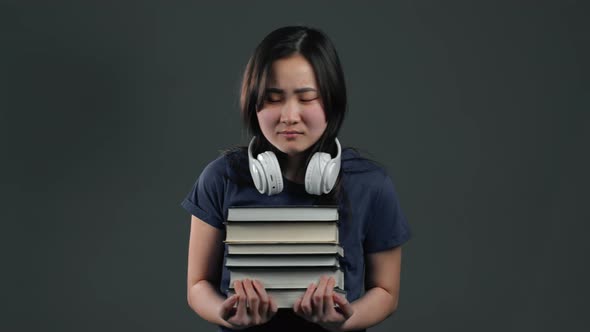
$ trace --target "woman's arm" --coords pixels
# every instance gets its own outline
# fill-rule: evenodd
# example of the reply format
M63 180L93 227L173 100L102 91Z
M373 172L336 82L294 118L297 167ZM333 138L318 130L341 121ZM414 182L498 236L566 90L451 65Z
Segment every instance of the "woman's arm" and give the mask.
M365 329L375 325L381 322L393 313L397 309L400 283L401 257L401 245L394 248L370 254L367 256L366 265L365 282L367 291L362 297L351 303L354 310L353 315L346 320L339 330L345 331Z
M187 286L187 299L190 307L204 319L214 324L223 326L233 329L243 329L255 325L263 324L270 320L276 313L278 309L275 301L269 296L261 283L255 280L246 279L242 281L235 281L234 286L237 294L227 299L218 291L216 285L220 279L223 260L223 242L224 232L204 222L192 215L189 248ZM250 310L245 309L248 305Z
M219 281L223 257L223 245L224 235L222 231L210 225L196 217L192 215L191 222L191 227L189 245L187 283L187 298L189 306L204 319L214 324L229 327L229 324L220 317L220 311L222 303L226 300L214 285Z
M311 284L304 295L295 301L293 309L295 313L307 320L318 324L331 331L343 331L362 330L380 323L396 310L398 301L401 258L401 246L387 250L369 254L367 258L365 280L367 292L353 303L348 303L347 299L332 291L335 283L333 277L321 276L319 284ZM338 304L341 311L337 312L334 308L334 304Z

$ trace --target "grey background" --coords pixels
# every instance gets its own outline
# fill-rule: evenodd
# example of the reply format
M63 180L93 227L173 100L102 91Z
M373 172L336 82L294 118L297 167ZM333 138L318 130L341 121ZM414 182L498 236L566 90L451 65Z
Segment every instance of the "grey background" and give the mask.
M3 298L2 331L65 331L140 330L215 331L215 327L194 314L186 303L186 268L189 216L179 205L203 167L225 148L248 141L238 117L238 89L243 68L255 45L270 31L283 25L304 24L322 28L334 41L343 63L349 92L349 112L340 137L344 145L355 146L388 168L415 236L404 248L399 311L371 331L540 331L573 330L585 326L588 290L587 245L588 153L587 8L577 1L484 2L410 1L358 3L296 1L218 2L214 5L194 1L82 2L37 3L4 1L1 10L1 90L0 113L2 152Z

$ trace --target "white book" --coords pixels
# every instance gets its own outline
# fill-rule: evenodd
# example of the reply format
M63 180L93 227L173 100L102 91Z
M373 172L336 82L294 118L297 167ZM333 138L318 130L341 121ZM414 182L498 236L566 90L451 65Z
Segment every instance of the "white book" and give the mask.
M233 283L235 280L252 279L256 279L260 281L266 289L279 288L306 288L312 283L317 283L322 275L326 275L335 279L335 286L344 290L344 275L342 271L343 270L325 267L316 267L312 268L229 268L230 274L230 288L233 288Z
M226 226L226 243L238 242L289 243L300 242L327 243L338 243L339 239L338 227L337 223L330 221L312 222L304 221L298 222L266 222L228 223Z
M294 304L296 300L304 295L306 291L305 287L304 289L270 289L266 290L267 294L272 297L276 304L278 308L293 308ZM339 293L342 297L346 298L346 291L342 290L343 289L334 288L334 292ZM229 289L227 295L229 298L236 293L233 289ZM336 303L334 307L339 307ZM237 304L233 307L237 306Z
M263 244L257 243L228 243L227 248L228 254L232 255L249 254L279 255L286 254L337 254L343 257L344 255L344 249L337 243L267 243Z
M227 222L250 221L338 221L339 218L337 206L321 206L314 205L310 206L251 206L229 207Z
M317 267L321 266L339 268L339 258L335 255L228 255L225 263L227 267L274 267Z

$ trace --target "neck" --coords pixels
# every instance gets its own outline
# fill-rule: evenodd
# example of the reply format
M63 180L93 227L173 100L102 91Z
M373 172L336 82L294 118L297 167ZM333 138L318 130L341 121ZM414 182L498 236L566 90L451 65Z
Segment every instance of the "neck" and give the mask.
M304 173L305 159L305 154L302 153L297 155L292 156L288 156L285 162L285 166L283 172L284 177L293 182L298 183L304 183L305 171Z

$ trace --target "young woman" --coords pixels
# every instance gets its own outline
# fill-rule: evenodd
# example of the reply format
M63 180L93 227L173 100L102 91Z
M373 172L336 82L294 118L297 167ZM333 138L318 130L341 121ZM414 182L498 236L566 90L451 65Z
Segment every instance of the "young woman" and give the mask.
M344 79L339 59L332 43L321 31L306 27L295 26L281 28L272 32L259 44L247 65L244 75L241 94L241 112L245 124L253 136L249 146L229 150L206 166L181 205L192 214L188 261L188 302L191 308L204 319L219 326L222 331L240 330L265 331L299 330L304 331L342 331L363 330L384 320L396 310L398 303L401 256L401 245L410 238L410 231L399 205L392 181L381 166L362 157L354 149L341 147L337 139L347 107ZM296 301L292 309L277 310L277 305L259 281L246 279L234 282L235 295L228 298L229 272L225 265L224 224L229 206L260 205L338 205L339 215L339 241L345 252L339 263L344 272L345 298L334 291L335 279L323 276Z

